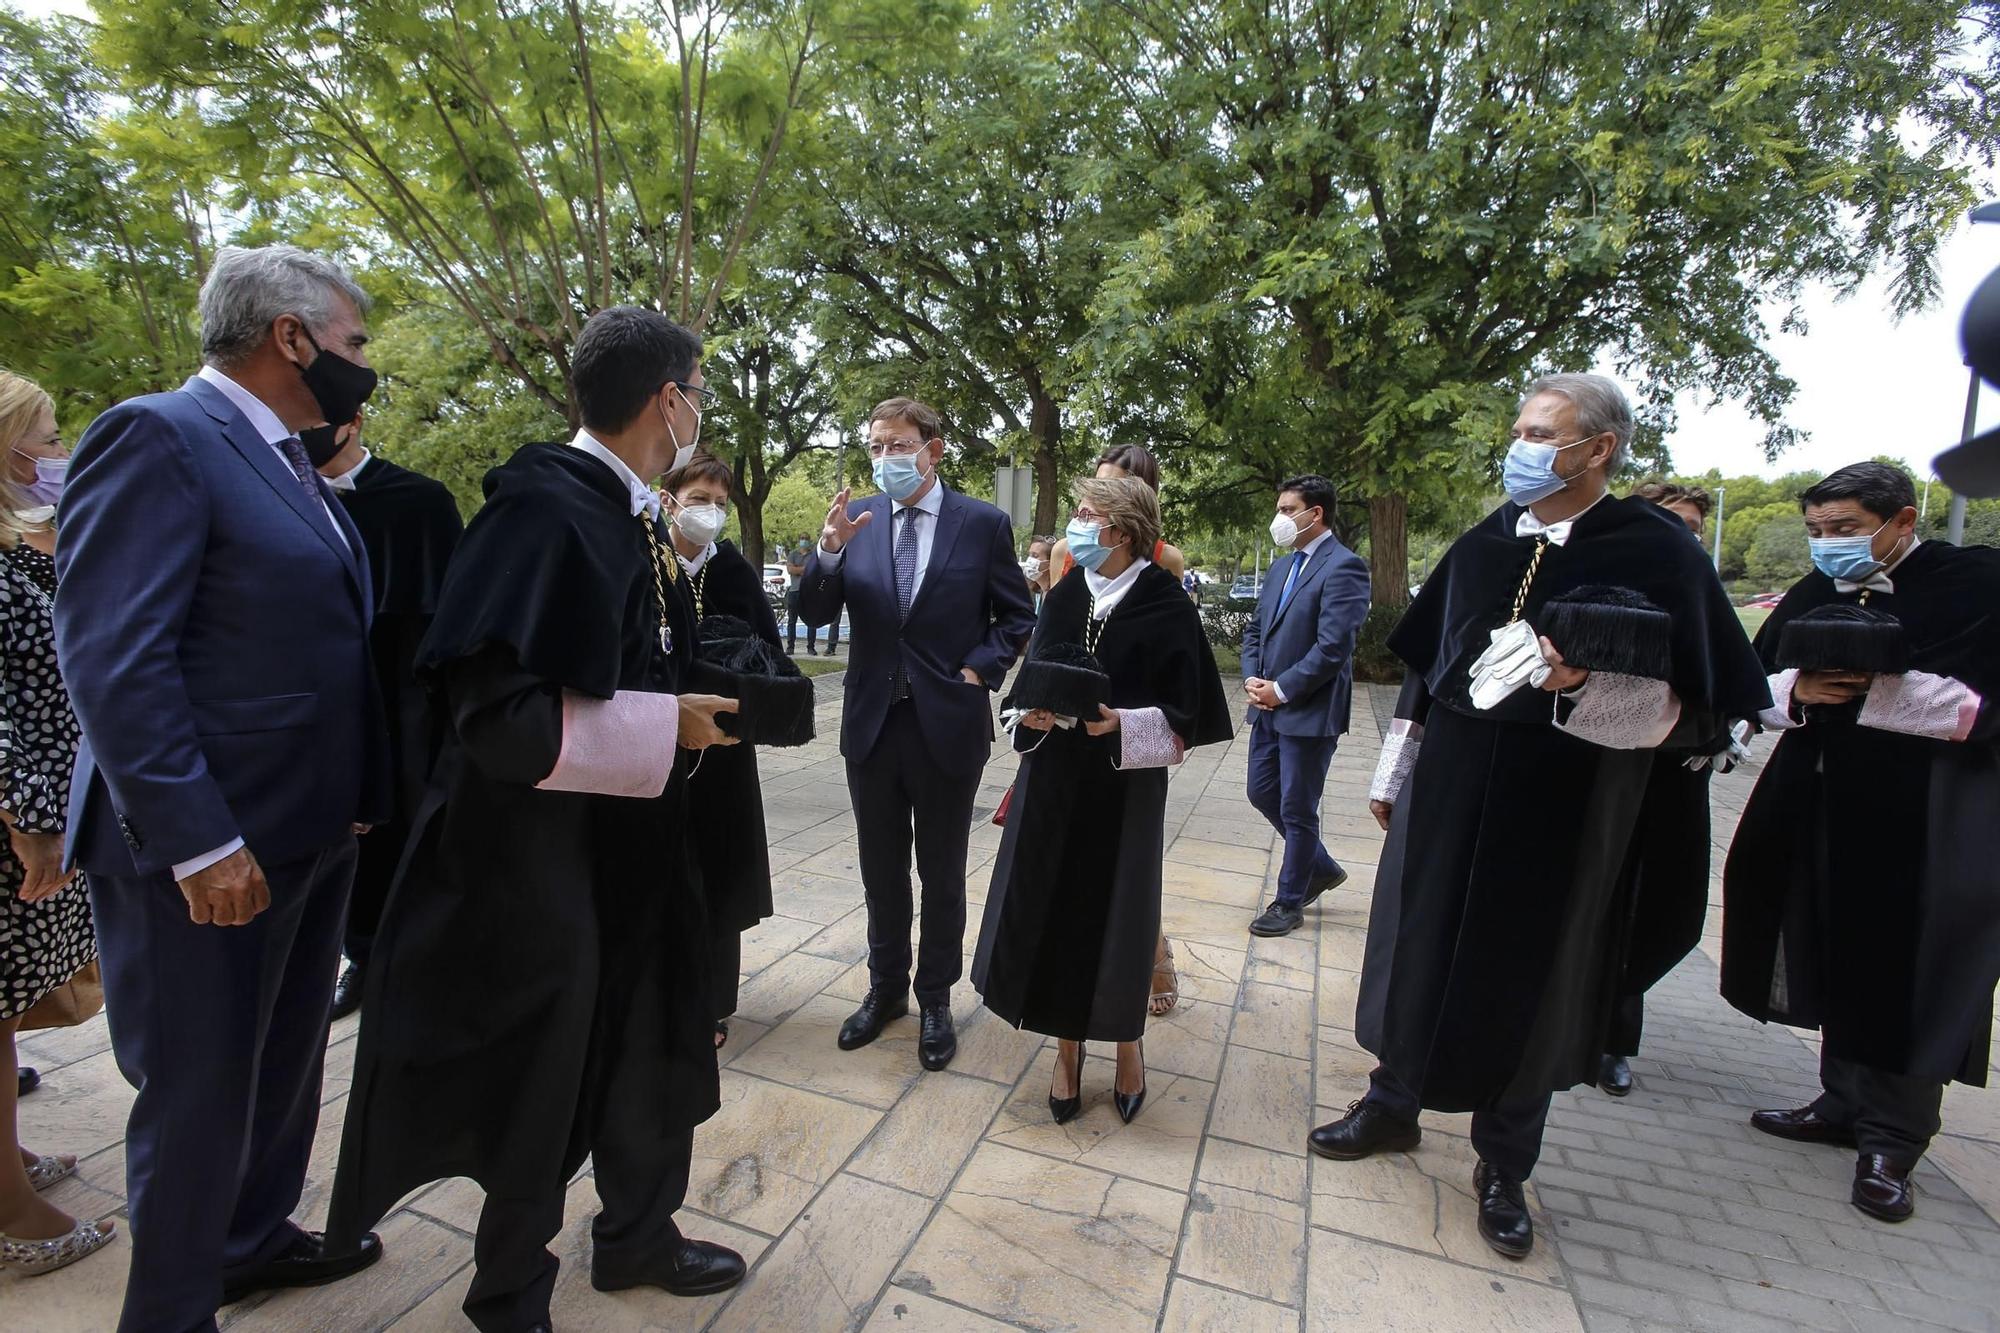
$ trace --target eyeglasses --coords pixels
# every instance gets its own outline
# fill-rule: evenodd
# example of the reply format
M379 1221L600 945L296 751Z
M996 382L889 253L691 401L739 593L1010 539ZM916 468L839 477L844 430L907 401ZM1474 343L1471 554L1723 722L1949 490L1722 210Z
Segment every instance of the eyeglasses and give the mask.
M924 447L925 441L908 437L903 437L878 441L865 437L863 442L871 458L879 458L890 455L900 456L914 454Z
M694 395L693 405L697 412L705 411L716 401L719 395L713 390L705 386L696 385L681 381L670 381L674 386L682 391L684 395L690 394Z
M1094 524L1101 525L1109 521L1107 516L1096 512L1086 507L1079 507L1071 513L1073 521L1088 525Z

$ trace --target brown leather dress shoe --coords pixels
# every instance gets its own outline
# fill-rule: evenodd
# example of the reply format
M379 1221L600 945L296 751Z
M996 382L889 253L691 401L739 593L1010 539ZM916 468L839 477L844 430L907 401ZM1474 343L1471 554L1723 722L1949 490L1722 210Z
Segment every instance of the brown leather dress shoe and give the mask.
M1794 1141L1852 1148L1856 1144L1851 1126L1836 1124L1822 1118L1811 1105L1803 1108L1758 1110L1751 1117L1751 1127L1767 1134Z
M1882 1155L1865 1153L1859 1155L1851 1198L1857 1208L1873 1217L1892 1223L1907 1220L1914 1213L1913 1190L1908 1178L1908 1168L1898 1166Z

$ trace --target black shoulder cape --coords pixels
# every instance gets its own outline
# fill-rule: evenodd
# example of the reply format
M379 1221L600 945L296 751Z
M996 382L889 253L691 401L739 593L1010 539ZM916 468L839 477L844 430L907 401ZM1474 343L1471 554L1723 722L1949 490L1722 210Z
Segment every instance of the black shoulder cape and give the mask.
M510 650L523 671L555 685L607 699L620 688L673 688L669 683L644 681L622 671L633 646L621 644L621 628L639 618L659 620L652 586L631 576L633 551L646 549L642 522L630 515L625 487L601 462L564 444L527 444L485 477L486 503L467 528L447 576L437 615L415 664L420 677L433 681L442 667L496 645ZM674 647L693 649L694 620L686 600L669 594L667 607ZM690 653L675 651L672 658L686 661Z
M452 553L464 530L451 492L442 483L374 455L356 479L354 491L344 494L345 507L360 532L368 552L377 614L425 615L434 614Z
M1711 566L1678 521L1645 500L1606 498L1578 518L1568 545L1547 545L1521 614L1531 625L1551 598L1587 585L1612 585L1638 592L1673 617L1672 685L1682 702L1726 719L1753 715L1769 702L1764 673ZM1536 691L1520 690L1490 711L1475 710L1468 695L1470 663L1489 646L1489 632L1506 623L1538 542L1513 535L1523 508L1508 501L1453 543L1389 638L1389 648L1422 678L1432 698L1461 711L1500 720L1548 722L1549 702Z
M775 647L782 644L775 615L765 594L760 573L731 541L723 539L716 542L716 550L697 575L689 581L689 591L695 600L697 620L713 615L733 616L747 622L758 636Z

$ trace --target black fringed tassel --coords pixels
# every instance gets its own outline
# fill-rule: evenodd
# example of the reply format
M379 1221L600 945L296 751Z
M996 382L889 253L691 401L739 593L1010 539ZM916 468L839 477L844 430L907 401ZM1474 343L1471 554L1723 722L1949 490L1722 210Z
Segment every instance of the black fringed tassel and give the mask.
M1909 669L1909 651L1905 631L1900 621L1890 614L1855 604L1837 603L1814 608L1783 625L1779 640L1776 660L1780 669L1837 670L1900 675Z
M1079 644L1056 642L1022 664L1010 696L1012 706L1024 712L1041 707L1059 715L1095 721L1109 696L1109 679L1095 658Z
M1632 589L1601 585L1579 588L1549 600L1536 618L1538 631L1550 640L1568 666L1590 671L1602 671L1659 680L1672 679L1672 620L1669 614Z

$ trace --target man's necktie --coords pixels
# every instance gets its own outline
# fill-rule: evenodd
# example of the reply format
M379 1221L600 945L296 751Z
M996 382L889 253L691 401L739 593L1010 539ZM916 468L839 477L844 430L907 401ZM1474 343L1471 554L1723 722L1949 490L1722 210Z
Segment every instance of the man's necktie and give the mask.
M906 506L898 512L900 524L895 543L894 566L900 614L906 620L912 603L917 562L917 537L915 526L918 510L913 506ZM891 700L895 702L909 697L909 686L902 648L899 642Z
M1295 553L1276 611L1281 615L1288 604L1296 585L1299 573L1307 558L1303 552Z
M310 500L316 503L320 503L320 493L317 488L315 471L300 440L295 437L287 437L276 444Z

